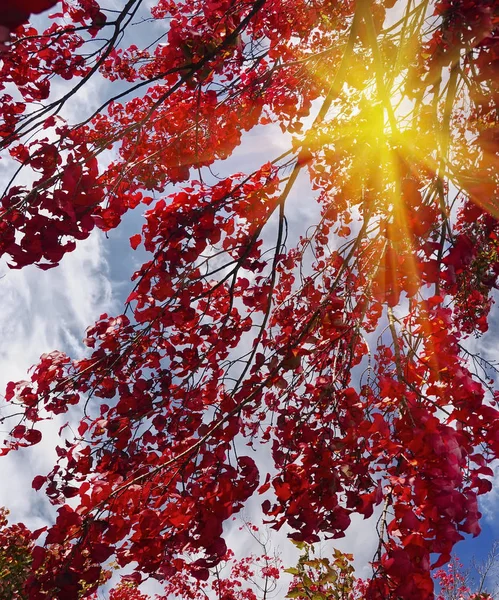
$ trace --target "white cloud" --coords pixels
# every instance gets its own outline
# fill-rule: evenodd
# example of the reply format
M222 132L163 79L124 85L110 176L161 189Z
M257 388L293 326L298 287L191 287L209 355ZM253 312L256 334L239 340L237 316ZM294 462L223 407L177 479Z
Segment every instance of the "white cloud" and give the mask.
M102 242L102 236L96 233L80 244L74 252L66 256L59 267L45 272L32 266L19 271L1 267L0 292L2 299L2 310L0 314L0 359L2 366L0 374L0 394L4 391L7 382L27 379L27 370L38 361L41 354L57 349L66 351L71 354L82 354L83 347L80 341L84 336L85 329L102 313L112 309L112 292L108 275L108 266ZM35 475L48 473L56 461L54 448L58 430L69 418L66 414L57 419L42 425L43 439L41 443L29 449L11 453L0 461L0 478L9 484L0 486L0 505L5 505L11 512L12 521L20 520L34 527L39 527L46 516L46 501L32 490L31 481ZM11 425L8 420L1 428L2 437Z

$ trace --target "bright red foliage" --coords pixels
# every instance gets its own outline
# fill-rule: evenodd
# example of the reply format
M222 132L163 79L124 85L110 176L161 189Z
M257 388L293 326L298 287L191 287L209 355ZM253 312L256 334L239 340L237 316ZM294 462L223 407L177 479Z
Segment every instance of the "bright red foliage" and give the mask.
M103 315L87 331L88 354L74 359L59 351L43 355L28 381L9 384L5 398L24 414L11 428L2 453L40 442L39 422L79 405L86 407L74 438L59 442L57 466L32 481L58 507L56 520L34 551L28 598L72 600L95 592L109 559L132 571L132 584L151 576L184 597L197 593L229 555L223 525L260 494L263 520L276 530L286 526L295 542L344 537L354 514L380 516L372 579L365 583L366 599L433 599L431 570L447 562L457 541L480 532L478 497L491 490L491 462L499 456L498 368L486 354L476 352L469 336L485 335L499 275L498 129L499 9L495 0L440 0L429 11L427 2L296 0L127 0L121 11L107 12L93 0L65 1L44 32L18 20L0 66L0 146L14 166L0 209L0 252L16 270L31 264L49 270L96 228L106 232L118 226L126 212L145 205L144 225L130 240L131 249L147 251L147 261L132 276L133 285L121 315ZM264 125L281 129L290 148L279 156L264 156L257 170L217 176L251 129L262 133ZM92 79L102 87L102 105L75 124L64 119L64 109ZM302 218L292 212L294 184L308 175L311 184ZM127 32L144 18L156 36L127 45ZM213 588L220 598L255 598L255 591ZM54 3L41 3L22 10L32 13Z
M2 4L2 10L0 16L0 27L5 27L10 31L27 22L32 14L36 14L41 13L51 8L57 4L59 0L4 0Z
M439 584L440 592L436 600L493 600L493 596L487 592L482 590L484 582L482 579L480 586L480 591L474 593L470 588L468 578L463 571L463 566L457 558L453 557L446 567L435 572L435 578ZM488 575L486 570L485 575Z

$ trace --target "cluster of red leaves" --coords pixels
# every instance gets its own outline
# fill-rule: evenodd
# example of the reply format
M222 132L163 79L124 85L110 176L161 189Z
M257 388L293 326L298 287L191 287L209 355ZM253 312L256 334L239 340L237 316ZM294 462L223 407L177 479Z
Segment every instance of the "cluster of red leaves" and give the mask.
M434 575L441 591L435 600L493 600L493 597L487 592L472 592L468 584L466 575L464 575L463 566L457 558L453 557L445 569L439 569Z
M371 600L434 598L430 570L448 561L455 542L479 532L478 496L490 490L490 462L499 456L499 398L491 372L495 366L465 349L468 334L484 334L499 270L497 181L498 7L487 1L438 3L436 26L422 23L416 10L399 23L400 51L384 31L385 13L394 3L265 0L157 1L147 16L162 35L146 48L119 46L127 24L139 8L140 0L132 0L108 23L94 0L62 3L65 25L58 15L45 32L19 26L0 70L3 148L34 181L29 187L17 184L15 175L1 202L0 251L15 269L34 264L44 269L54 266L96 227L104 231L117 227L126 212L142 204L148 206L142 231L130 238L132 249L143 248L150 256L135 274L123 315L103 315L87 332L88 355L74 360L59 351L43 356L28 381L8 384L6 399L22 408L23 416L4 445L3 453L41 441L38 423L82 403L86 408L75 435L57 445L58 463L49 474L36 477L32 484L60 508L43 544L34 548L29 600L51 597L69 600L94 592L101 580L103 563L114 557L119 566L132 569L132 583L147 577L178 583L177 595L192 596L228 556L223 526L252 496L265 494L261 513L273 529L289 526L293 540L308 542L344 536L355 513L368 517L381 510L379 543L365 595ZM270 123L295 136L289 151L250 173L213 178L209 168L231 155L249 129ZM313 229L290 233L291 247L286 246L286 202L300 171L307 169L321 212ZM108 81L111 95L98 111L77 125L69 125L56 113L96 74ZM414 107L410 123L397 122L385 85L401 78ZM53 77L77 81L62 98L51 99ZM253 452L267 450L272 466L258 467ZM252 590L238 594L218 589L219 597L254 598ZM304 119L321 102L318 115L305 134ZM459 215L452 211L454 187L459 187ZM412 47L419 35L425 51Z
M0 27L3 27L10 31L15 29L28 21L31 15L41 13L51 8L57 4L59 0L6 0L2 6L2 12L0 16Z

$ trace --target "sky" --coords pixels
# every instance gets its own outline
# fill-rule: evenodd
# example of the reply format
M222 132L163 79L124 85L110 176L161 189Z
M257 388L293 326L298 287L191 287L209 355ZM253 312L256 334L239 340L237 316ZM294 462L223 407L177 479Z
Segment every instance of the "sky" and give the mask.
M8 381L25 379L29 369L43 353L61 349L74 356L81 356L85 349L82 342L86 330L103 312L120 314L123 300L128 294L130 275L142 264L143 251L133 252L128 241L130 236L140 231L145 207L140 207L125 217L121 226L107 235L95 230L88 239L79 243L76 251L65 256L58 267L47 272L30 265L20 271L9 269L5 263L0 263L0 394ZM56 461L53 443L59 429L68 419L67 414L43 425L43 441L32 448L11 453L0 461L0 505L10 509L12 522L20 521L35 529L51 521L53 509L44 498L43 493L37 493L30 487L33 476L49 472ZM276 126L260 127L246 134L241 145L223 166L224 172L248 172L262 163L261 148L267 149L264 159L276 157L287 145L287 139ZM355 555L355 564L359 577L369 576L368 564L377 545L376 516L366 521L359 517L353 520L345 538L334 542L334 546ZM483 535L476 540L467 540L457 546L456 552L466 563L473 555L479 559L486 554L493 540L499 537L499 522L496 515L499 504L499 468L496 468L496 490L482 499ZM286 208L292 238L299 225L302 232L306 221L313 221L315 203L310 201L310 190L303 176L295 188ZM98 105L103 93L102 84L92 82L86 85L66 109L67 120L78 121ZM286 531L272 535L271 544L286 566L292 566L296 560L296 551L286 538ZM228 545L243 553L252 542L249 536L240 531L240 522L227 523L226 532ZM492 358L499 358L499 351L494 342L494 330L478 343L484 345ZM253 523L261 497L251 500L243 515ZM9 170L4 161L0 161L0 178L6 180ZM499 316L496 307L492 320ZM77 411L71 418L77 419Z

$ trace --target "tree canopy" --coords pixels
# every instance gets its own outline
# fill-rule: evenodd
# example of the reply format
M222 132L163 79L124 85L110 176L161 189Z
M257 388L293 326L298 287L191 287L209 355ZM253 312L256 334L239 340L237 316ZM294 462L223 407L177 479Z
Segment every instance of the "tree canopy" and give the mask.
M142 207L143 221L129 245L146 260L135 272L121 313L101 316L85 333L86 353L74 357L49 348L26 380L7 385L3 455L41 442L40 422L68 412L73 426L59 433L57 465L32 481L57 508L55 523L30 535L33 545L25 592L30 600L53 598L71 600L96 593L110 559L128 572L126 581L137 584L151 577L170 589L173 581L202 591L231 557L223 527L249 503L259 507L261 522L303 544L344 537L354 515L377 518L378 543L364 595L371 600L435 598L431 570L446 564L457 541L480 532L478 497L491 490L492 462L499 457L498 367L483 340L498 327L491 310L499 273L498 131L499 5L493 0L130 0L110 7L92 0L36 1L10 2L0 18L0 147L9 170L0 208L0 253L12 268L52 269L87 236L119 227L126 213ZM287 146L281 151L259 147L260 167L244 171L244 144L269 130ZM99 87L98 105L72 122L65 109L91 84ZM219 598L257 598L259 590L234 586L216 591ZM238 172L227 172L228 158L239 156ZM28 19L50 7L53 14L37 17L38 29ZM291 211L299 187L301 214Z

